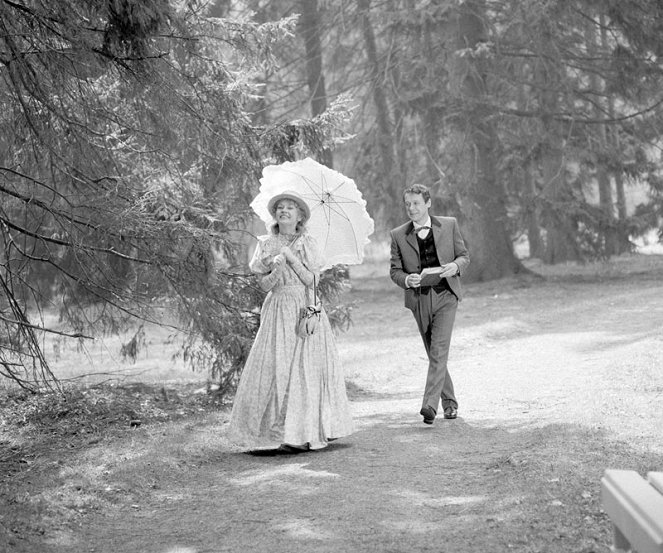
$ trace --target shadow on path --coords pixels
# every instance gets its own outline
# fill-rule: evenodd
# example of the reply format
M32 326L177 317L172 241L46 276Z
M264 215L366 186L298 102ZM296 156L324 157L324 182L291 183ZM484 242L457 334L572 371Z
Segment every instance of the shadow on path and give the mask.
M591 431L569 424L549 425L539 429L506 430L498 426L484 427L466 422L462 417L454 421L437 420L433 426L423 426L419 417L389 410L390 400L369 402L373 415L357 417L359 429L352 437L333 442L324 450L294 454L271 451L238 452L222 447L201 449L201 453L177 466L163 467L158 489L147 492L134 508L112 508L92 521L72 542L53 551L72 551L164 553L196 553L225 551L316 552L489 551L509 551L527 545L527 550L545 550L551 539L559 541L560 549L575 550L582 539L581 524L576 535L557 536L555 517L561 514L590 520L604 529L606 544L609 538L607 523L600 511L597 488L600 474L586 462L600 456L606 464L620 453L600 431ZM587 488L587 497L568 497L569 479L573 490ZM128 463L143 464L158 452L148 451ZM189 450L194 449L201 436L194 431L187 436ZM582 457L570 459L563 454L566 449L583 450ZM550 472L551 480L542 488L541 473ZM139 467L125 467L127 474L140 473Z

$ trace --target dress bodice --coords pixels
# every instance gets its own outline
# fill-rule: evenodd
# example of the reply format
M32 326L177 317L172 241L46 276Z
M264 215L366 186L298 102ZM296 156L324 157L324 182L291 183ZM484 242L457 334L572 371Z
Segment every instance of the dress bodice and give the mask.
M259 237L257 247L250 265L251 270L255 273L262 274L271 273L274 257L279 254L284 246L288 246L305 269L315 275L319 273L320 261L317 247L313 238L305 233L296 235L290 235L272 234ZM273 289L294 286L306 286L291 263L286 263L280 276L276 282Z

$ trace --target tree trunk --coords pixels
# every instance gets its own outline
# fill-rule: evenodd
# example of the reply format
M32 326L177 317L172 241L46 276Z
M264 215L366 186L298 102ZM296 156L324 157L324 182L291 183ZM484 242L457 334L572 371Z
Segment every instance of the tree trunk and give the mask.
M610 149L607 137L606 124L599 124L597 130L598 146L595 157L597 161L596 174L598 185L599 196L600 218L598 226L601 240L602 253L607 259L616 253L616 239L612 192L612 186L607 164L610 153ZM589 77L590 86L596 93L592 110L597 119L601 118L604 111L602 96L605 92L605 86L596 73L591 73ZM593 57L598 57L598 45L593 21L586 20L585 25L585 36L587 51Z
M626 222L627 217L626 202L623 174L620 170L614 172L616 193L617 213L617 249L616 253L619 254L630 251L631 247L630 236L629 238ZM619 144L619 138L616 136L616 144ZM615 136L618 133L615 128Z
M395 159L394 176L392 180L396 182L398 187L404 187L408 181L409 168L407 161L407 152L404 125L407 109L407 104L396 95L393 104L393 127L390 134L392 139L394 155ZM401 90L402 79L400 70L401 56L399 45L399 35L392 25L389 40L389 44L394 45L388 53L389 58L391 61L388 68L389 74L389 79L392 84L394 90L399 91ZM390 12L395 12L394 1L388 0L387 5ZM401 198L399 190L398 199L400 203ZM399 210L399 216L403 212Z
M554 264L569 261L578 261L582 258L576 241L577 229L577 223L569 214L570 207L574 204L573 197L566 182L565 173L565 166L560 134L556 130L556 126L551 117L543 116L544 128L550 129L545 138L542 150L542 163L543 189L546 193L546 206L543 219L546 236L546 250L543 261L548 264Z
M312 116L315 117L323 113L327 107L327 101L324 76L322 68L322 56L320 15L318 8L318 0L300 0L299 4L301 13L300 28L304 40L306 55L306 72L312 112ZM332 151L326 150L320 154L320 162L329 167L333 167Z
M550 48L554 43L550 29L544 21L538 35L540 39L540 54L537 61L538 82L541 90L539 100L542 114L540 118L542 131L541 154L542 187L545 204L542 216L546 237L546 251L543 259L545 263L552 264L568 261L577 261L581 259L580 251L576 241L577 231L577 221L571 214L576 202L567 182L562 129L554 116L559 110L560 97L557 88L561 80L561 71L557 64L558 54Z
M489 111L483 99L488 95L482 57L458 56L459 63L455 86L465 104L466 133L473 147L472 162L476 170L467 191L471 201L464 203L467 228L463 228L472 260L468 277L473 280L488 280L501 278L525 270L514 255L512 241L507 229L507 217L505 192L498 179L497 160L497 148L499 144ZM456 49L474 48L485 39L484 19L485 15L485 0L468 0L458 7L457 18Z
M616 221L615 254L619 254L630 250L631 246L626 225L627 212L622 165L623 160L620 142L620 129L619 125L614 125L608 132L607 144L617 159L616 167L612 172L615 182L617 220ZM600 16L601 29L600 31L601 43L603 51L609 51L609 43L605 21L605 14ZM612 95L608 95L607 99L608 105L608 115L611 120L615 120L615 101Z
M545 245L541 236L541 225L538 204L536 200L537 195L534 163L530 160L527 164L526 171L527 200L526 204L527 212L526 218L529 247L529 256L533 258L543 259L545 252Z
M613 210L612 187L609 174L607 170L604 166L599 166L597 170L597 174L599 193L599 199L601 215L601 220L599 226L601 232L602 244L602 253L607 259L617 253L616 234L615 220Z
M383 72L378 56L375 34L370 19L370 0L358 0L358 7L361 19L362 29L370 75L369 79L376 111L376 119L377 129L376 144L380 159L378 163L379 177L384 186L388 201L384 202L387 209L385 216L388 226L393 226L402 220L402 204L401 191L404 186L398 167L394 162L395 158L392 125L387 99L381 79Z

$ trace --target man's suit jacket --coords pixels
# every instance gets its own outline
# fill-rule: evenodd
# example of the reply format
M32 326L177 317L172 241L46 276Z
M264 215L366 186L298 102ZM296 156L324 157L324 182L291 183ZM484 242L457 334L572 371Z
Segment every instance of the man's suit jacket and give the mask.
M407 276L412 273L421 273L421 267L417 237L412 221L394 229L390 232L391 238L391 250L390 277L397 285L405 289L405 306L412 310L416 307L418 288L407 288L405 281ZM471 262L456 219L452 217L441 217L431 216L431 227L439 260L441 265L454 261L459 266L459 273L452 277L447 278L450 288L460 302L462 298L462 290L460 276Z

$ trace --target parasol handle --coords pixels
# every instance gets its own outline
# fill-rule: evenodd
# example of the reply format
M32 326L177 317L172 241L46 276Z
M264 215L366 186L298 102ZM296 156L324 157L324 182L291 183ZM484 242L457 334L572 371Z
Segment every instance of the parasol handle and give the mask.
M314 272L313 277L313 305L317 305L317 282L316 284L317 278Z

